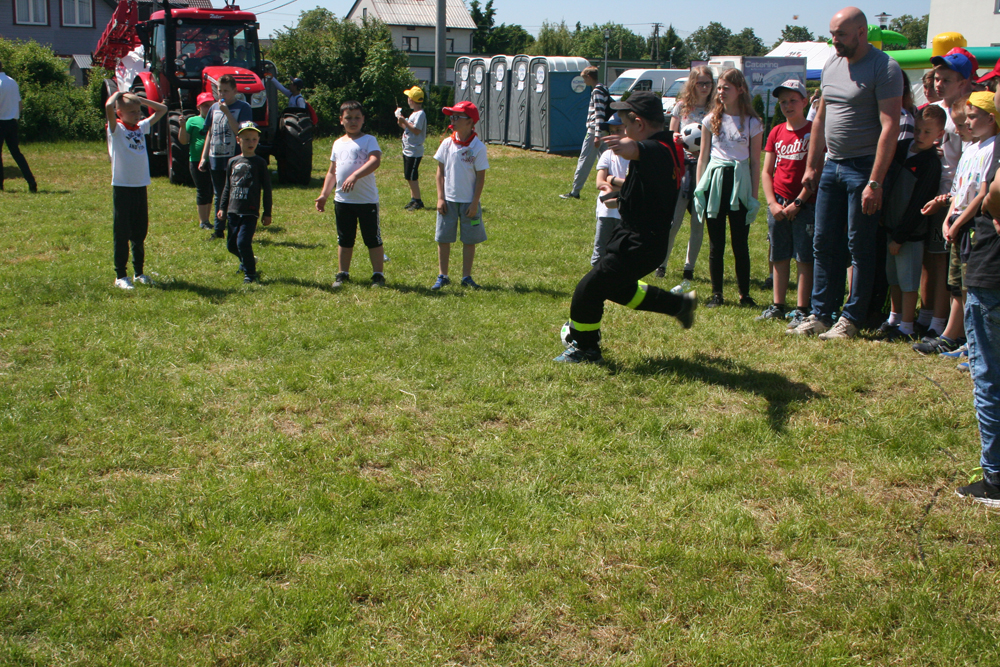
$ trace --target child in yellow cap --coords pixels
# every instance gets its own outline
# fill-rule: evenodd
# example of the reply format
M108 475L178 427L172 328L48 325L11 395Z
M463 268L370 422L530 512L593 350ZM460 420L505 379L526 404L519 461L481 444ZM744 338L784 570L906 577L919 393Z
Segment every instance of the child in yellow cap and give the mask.
M408 104L412 111L408 118L403 116L401 108L397 108L395 113L398 125L403 129L402 141L403 145L404 177L409 186L411 194L411 200L404 208L408 210L419 210L424 208L420 192L418 171L419 165L424 154L424 144L426 136L426 115L423 110L424 92L419 86L414 86L404 92L407 98Z

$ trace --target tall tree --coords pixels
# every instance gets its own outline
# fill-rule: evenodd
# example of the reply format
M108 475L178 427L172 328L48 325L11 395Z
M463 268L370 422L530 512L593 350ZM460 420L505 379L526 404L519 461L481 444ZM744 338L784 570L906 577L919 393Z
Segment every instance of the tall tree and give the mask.
M477 27L473 35L473 53L487 53L486 47L489 41L489 35L494 25L495 19L495 11L493 7L493 0L487 0L485 7L481 6L480 0L471 0L470 5L470 14L473 21Z
M795 26L786 24L782 31L778 41L772 46L772 50L784 42L809 42L816 41L815 35L809 30L802 26Z
M671 68L684 69L690 67L691 55L690 50L683 40L679 36L671 24L660 37L659 50L659 56L660 62Z
M566 56L570 55L573 47L573 35L566 26L565 21L556 24L543 21L539 34L533 46L530 47L530 51L533 55Z
M692 54L692 58L699 57L703 54L708 56L721 55L727 55L726 50L734 34L719 22L711 22L706 26L700 27L687 38L686 42Z
M907 14L891 19L889 25L889 29L904 35L907 37L908 41L907 45L884 45L884 50L897 50L919 48L924 48L928 41L928 31L929 15L925 15L919 18Z
M602 26L594 25L580 28L573 36L573 46L571 55L594 60L603 59L605 42L604 37L604 29L610 29L610 38L608 42L608 57L614 59L624 59L635 60L648 58L646 39L620 24L607 23Z
M473 53L488 54L504 53L509 54L524 53L534 42L534 38L522 26L514 24L507 24L495 25L495 10L493 6L493 0L487 0L486 5L482 6L479 0L470 0L470 15L477 27L473 35Z
M757 56L764 55L767 51L761 39L757 36L752 28L746 27L739 33L732 36L727 43L726 47L727 55L752 56Z

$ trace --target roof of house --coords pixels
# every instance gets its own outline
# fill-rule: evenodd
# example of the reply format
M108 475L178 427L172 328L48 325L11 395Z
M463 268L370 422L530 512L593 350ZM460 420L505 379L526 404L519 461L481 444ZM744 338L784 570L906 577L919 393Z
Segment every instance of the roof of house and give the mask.
M437 26L437 6L435 0L370 0L377 18L388 25L421 26ZM469 12L462 0L446 0L446 22L448 28L455 28L475 30L477 26L473 21ZM356 0L346 17L350 18L357 18L354 14L362 0Z
M72 58L77 67L81 69L88 69L92 68L92 59L91 55L87 54L73 54Z

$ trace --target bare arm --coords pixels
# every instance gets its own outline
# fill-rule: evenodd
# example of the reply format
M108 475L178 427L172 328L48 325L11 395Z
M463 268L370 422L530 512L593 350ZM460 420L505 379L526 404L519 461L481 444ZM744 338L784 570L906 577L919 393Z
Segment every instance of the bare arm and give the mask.
M898 141L901 106L901 96L882 100L878 104L881 128L881 132L877 147L874 165L869 180L882 184L896 149ZM874 190L867 185L862 195L862 209L865 214L872 214L881 209L883 196L883 188L878 188Z
M679 114L671 112L672 114L669 126L670 131L677 134L680 130L680 118ZM675 105L675 111L677 111L679 105Z
M228 125L234 136L239 134L239 123L224 100L220 100L218 104L218 108L226 117Z
M776 153L769 151L765 153L763 172L761 176L764 193L767 205L772 215L775 219L781 221L784 217L784 211L782 206L777 202L773 188L773 174L776 162Z
M445 199L444 166L439 162L437 167L436 176L437 200L437 211L443 215L447 213L447 203Z
M699 183L708 164L712 145L712 135L711 131L703 131L702 136L701 147L698 159L697 172L697 180Z
M631 161L640 159L640 155L637 142L631 139L617 135L608 135L603 139L608 149L620 156Z
M473 200L466 212L466 216L473 219L477 218L479 214L480 199L484 187L486 171L482 170L480 171L476 171L476 181Z
M999 169L988 189L987 195L984 199L983 206L986 212L990 214L995 220L1000 218L1000 171Z
M180 124L178 136L178 141L183 145L188 145L190 142L190 136L187 131L186 126L186 121Z
M818 189L820 172L822 168L824 155L826 151L825 130L825 98L821 98L817 112L813 121L807 158L807 162L802 181L803 188L807 189L812 193Z
M602 193L606 193L616 189L614 185L608 180L608 171L605 167L597 170L596 183L597 189Z
M146 99L142 99L142 103L155 112L150 119L151 126L161 120L168 110L166 105L161 103Z
M201 159L199 163L199 171L206 171L207 169L208 158L212 135L212 126L209 120L212 117L210 113L206 121L208 124L208 130L206 133L205 141L203 147Z
M398 125L403 128L407 130L413 134L418 135L422 133L422 132L416 125L412 123L407 119L403 117L399 117L397 120Z
M117 91L108 98L105 106L106 118L108 122L109 132L114 133L117 125L117 119L115 111L115 106L122 93L121 91Z
M755 199L759 198L760 165L761 153L762 133L751 138L750 145L750 150L751 188Z
M315 201L317 211L324 212L326 203L333 191L336 185L336 163L331 161L330 166L324 180L320 195Z

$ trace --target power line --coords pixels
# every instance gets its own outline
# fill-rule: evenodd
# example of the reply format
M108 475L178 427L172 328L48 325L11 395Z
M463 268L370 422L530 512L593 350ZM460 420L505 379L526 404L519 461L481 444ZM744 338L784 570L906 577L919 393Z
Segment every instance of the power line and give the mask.
M294 3L299 0L290 0L290 1L270 9L266 10L262 12L258 12L258 15L268 13L286 6Z

